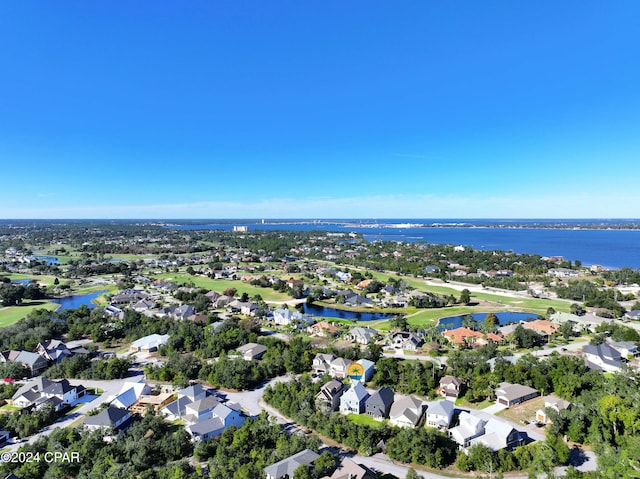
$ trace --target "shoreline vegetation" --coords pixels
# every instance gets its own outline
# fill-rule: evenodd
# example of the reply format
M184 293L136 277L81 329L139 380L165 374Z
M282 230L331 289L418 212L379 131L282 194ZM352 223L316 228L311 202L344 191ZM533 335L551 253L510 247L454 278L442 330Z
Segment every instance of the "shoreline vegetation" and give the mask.
M239 224L290 225L341 225L346 228L461 228L531 229L595 230L640 230L640 219L495 219L378 219L251 219L247 218L221 219L202 218L203 219L147 219L143 220L121 219L0 219L0 224L18 227L37 224L53 224L57 225L90 223L131 224L171 227L185 225L226 225Z

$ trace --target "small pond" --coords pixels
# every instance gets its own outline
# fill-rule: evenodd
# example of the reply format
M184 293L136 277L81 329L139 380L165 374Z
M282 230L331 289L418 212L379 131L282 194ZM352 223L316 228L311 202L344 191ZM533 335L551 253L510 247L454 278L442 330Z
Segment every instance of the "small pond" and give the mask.
M517 323L523 321L531 321L539 318L538 313L508 312L496 312L495 314L498 319L499 326L504 326L511 323ZM454 329L462 326L463 320L466 315L460 315L456 316L453 316L441 318L438 322L438 326L442 329ZM484 321L488 313L474 313L470 315L476 322L481 323Z
M305 303L303 312L309 315L351 320L358 321L363 321L386 320L395 318L394 315L372 312L359 312L340 310L328 307L313 305L309 305Z
M97 306L91 302L92 300L108 291L104 290L84 294L74 295L49 300L53 303L61 305L57 310L59 311L67 309L74 309L78 308L83 305L85 305L89 308L94 308Z
M40 256L36 255L35 258L41 261L46 261L48 265L54 265L60 264L60 262L57 257L51 256Z

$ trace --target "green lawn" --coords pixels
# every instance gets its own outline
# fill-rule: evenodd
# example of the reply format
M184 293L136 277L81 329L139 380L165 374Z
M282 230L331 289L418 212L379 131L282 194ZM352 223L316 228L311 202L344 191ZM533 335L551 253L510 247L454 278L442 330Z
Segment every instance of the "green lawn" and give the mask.
M249 296L260 295L266 301L286 301L292 299L290 296L284 293L277 292L270 288L263 288L251 285L245 282L236 280L226 280L212 279L201 276L192 276L187 274L173 273L166 273L155 276L156 278L170 280L179 284L183 284L189 282L193 282L197 287L215 291L222 293L225 289L234 288L237 290L236 298L246 292Z
M11 280L26 279L32 280L45 285L49 287L53 286L55 277L51 276L39 275L12 274L11 274L7 275ZM5 275L0 275L1 277Z
M7 414L18 411L21 409L20 407L11 405L10 404L6 404L0 407L0 414Z
M54 310L60 305L43 301L34 301L30 302L24 302L21 306L0 307L0 327L4 327L13 324L26 317L33 309L44 308L50 310Z
M347 419L357 424L364 425L369 427L378 428L382 426L382 422L374 419L370 417L365 414L347 414Z

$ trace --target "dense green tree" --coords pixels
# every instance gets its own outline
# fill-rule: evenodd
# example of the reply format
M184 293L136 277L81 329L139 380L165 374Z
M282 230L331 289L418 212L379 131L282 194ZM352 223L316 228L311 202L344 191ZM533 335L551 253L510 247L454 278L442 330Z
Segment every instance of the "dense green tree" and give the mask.
M460 299L460 303L465 304L469 304L471 301L471 295L469 290L465 288L461 292Z

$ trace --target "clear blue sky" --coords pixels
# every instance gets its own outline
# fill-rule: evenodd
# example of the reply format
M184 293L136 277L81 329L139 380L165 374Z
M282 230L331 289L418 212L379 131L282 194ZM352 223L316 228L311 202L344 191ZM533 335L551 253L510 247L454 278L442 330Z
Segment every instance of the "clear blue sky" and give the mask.
M8 1L0 3L0 218L435 218L640 217L640 1L623 1L428 1L160 1Z

